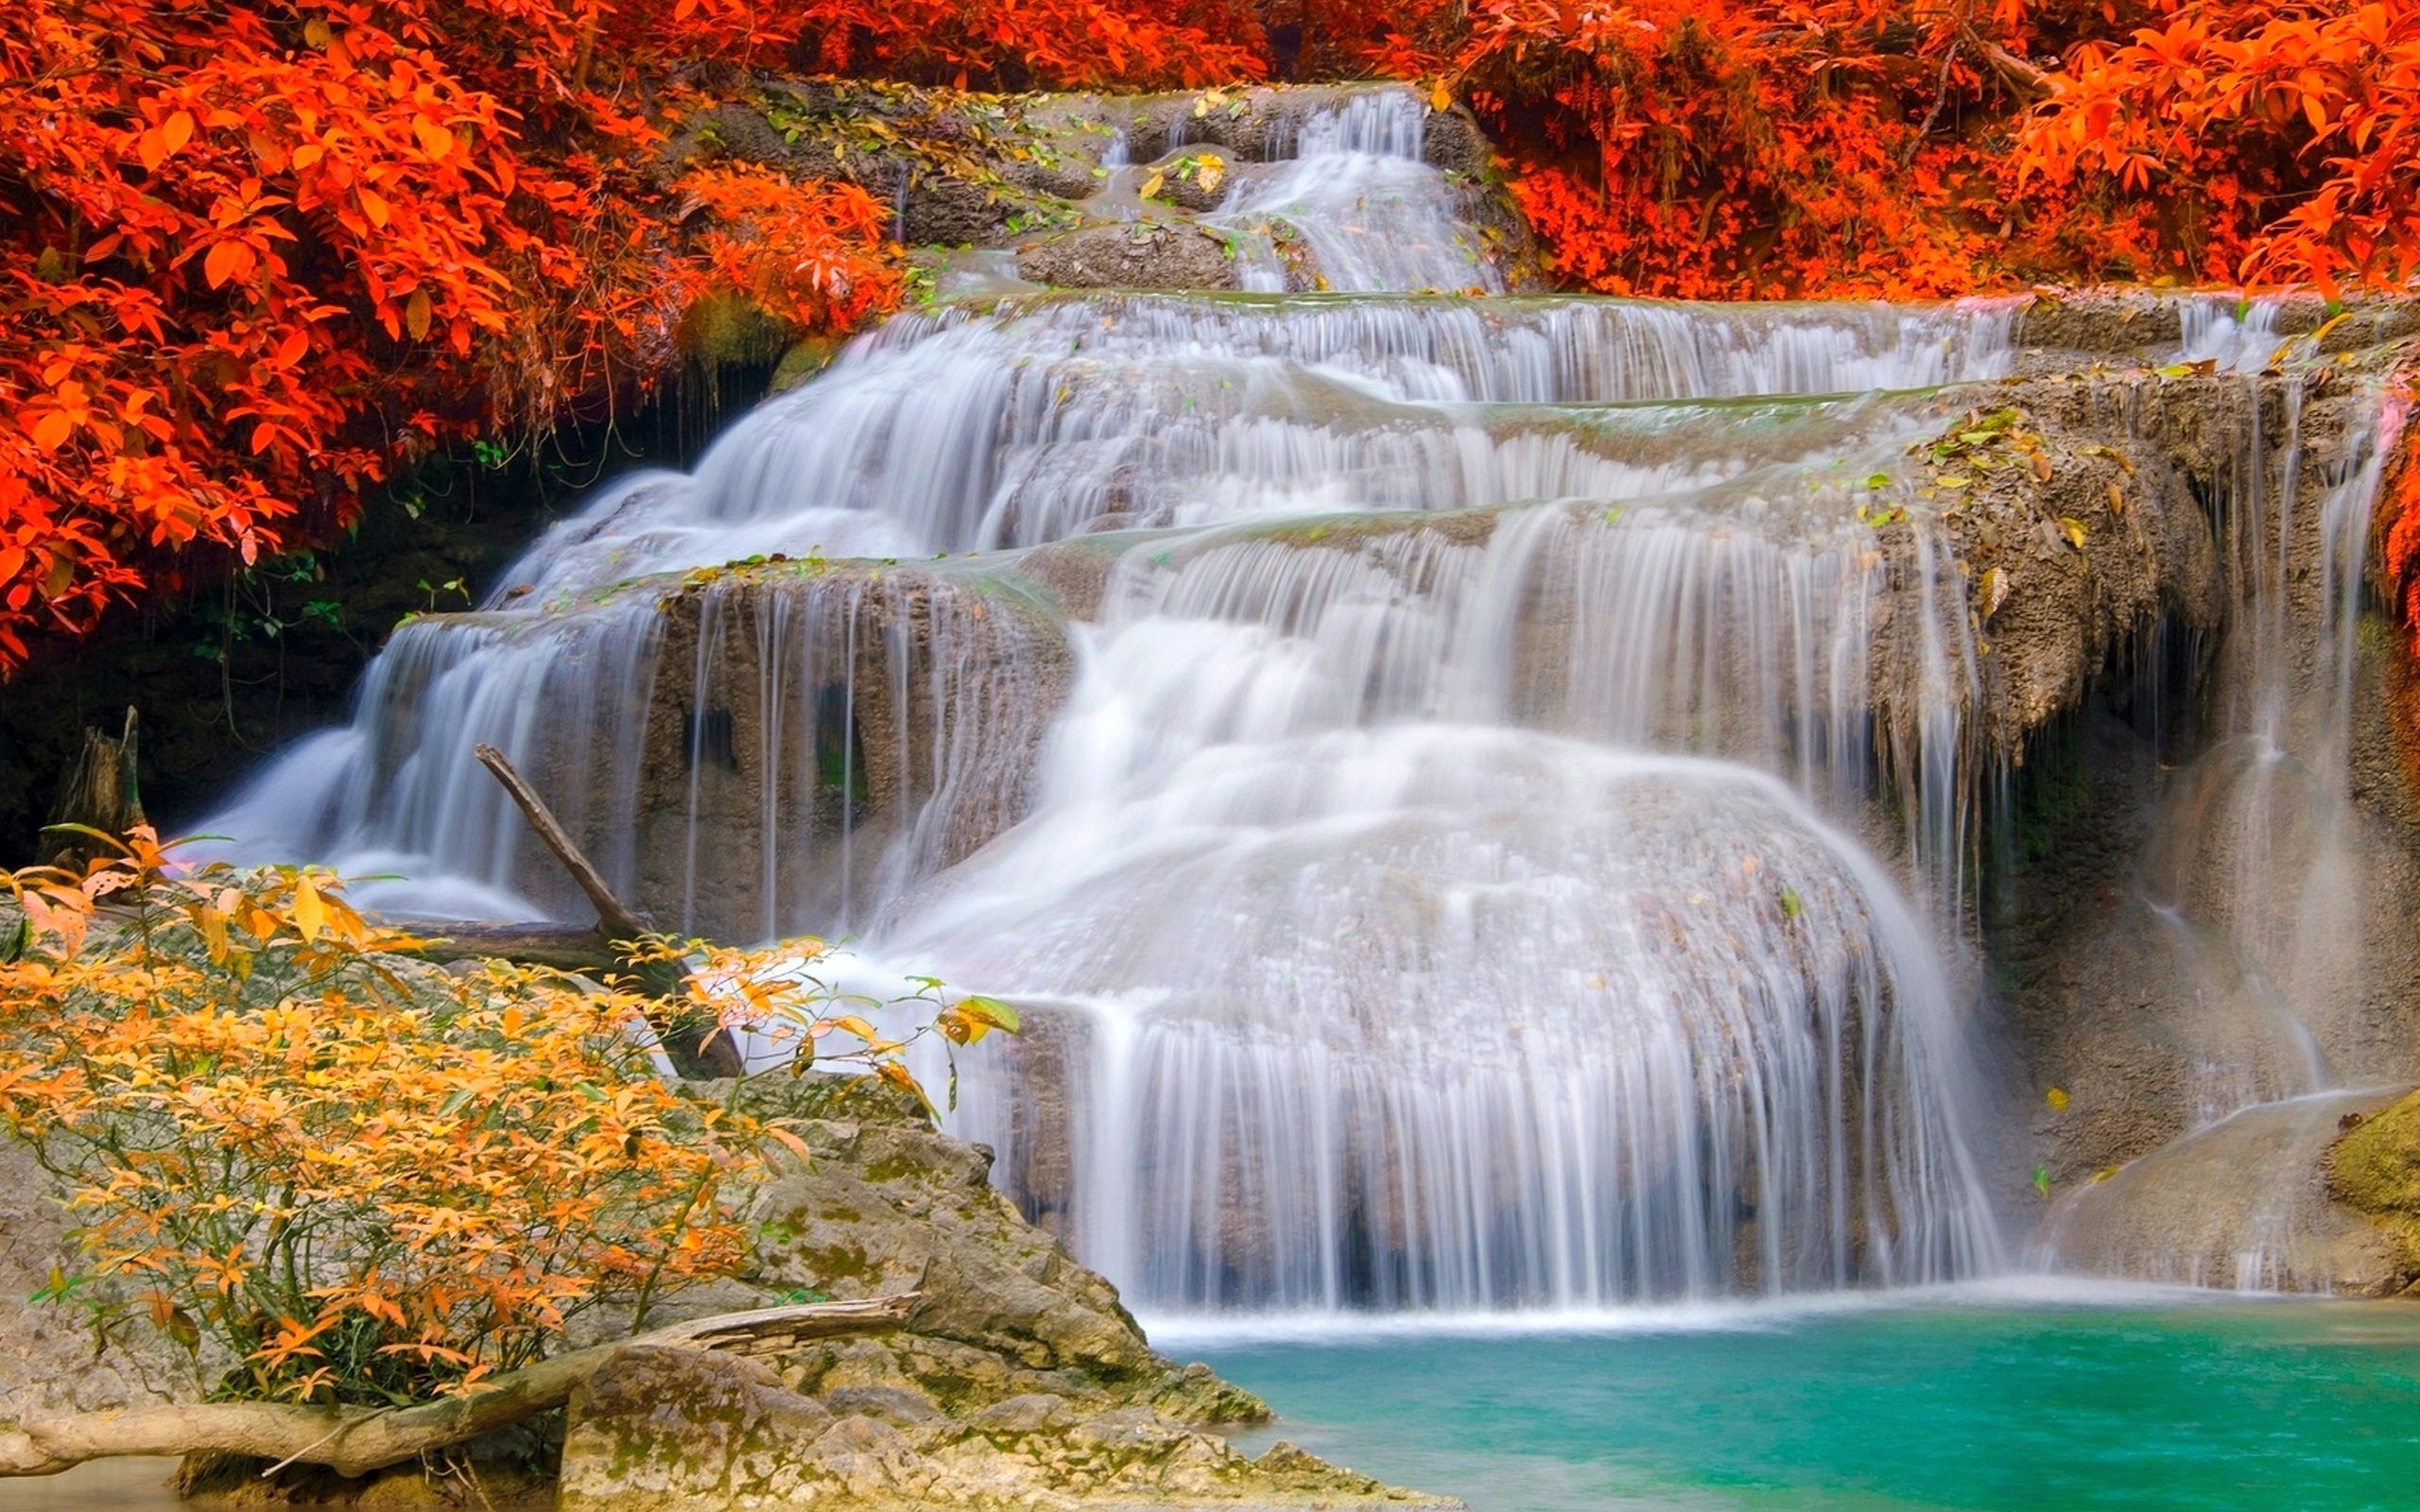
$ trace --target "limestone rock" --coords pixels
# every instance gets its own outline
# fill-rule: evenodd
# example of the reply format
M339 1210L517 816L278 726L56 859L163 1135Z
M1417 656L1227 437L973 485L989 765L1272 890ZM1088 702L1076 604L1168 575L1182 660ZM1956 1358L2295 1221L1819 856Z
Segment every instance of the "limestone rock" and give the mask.
M2326 1171L2329 1194L2344 1206L2368 1216L2394 1266L2387 1287L2407 1292L2420 1287L2420 1091L2357 1123L2328 1152Z
M1224 241L1208 230L1167 224L1096 226L1018 249L1018 275L1034 283L1063 288L1122 288L1162 290L1234 290L1240 286L1236 265Z
M2331 1198L2330 1177L2344 1162L2328 1155L2346 1119L2358 1120L2381 1101L2376 1093L2346 1093L2249 1108L2069 1193L2045 1217L2040 1237L2064 1267L2100 1275L2202 1286L2375 1296L2402 1290L2411 1274L2402 1231L2377 1225ZM2353 1188L2391 1204L2397 1192L2364 1180L2375 1168L2365 1147L2355 1152ZM2400 1121L2379 1118L2391 1141Z
M55 1184L24 1145L0 1136L0 1413L95 1411L170 1400L199 1400L206 1385L204 1366L150 1330L117 1331L105 1341L75 1307L26 1301L44 1285L52 1266L78 1264Z
M1156 1506L1439 1505L1289 1450L1249 1461L1212 1435L1166 1422L1147 1408L1128 1408L1075 1420L1063 1399L1027 1393L955 1418L912 1386L843 1386L824 1392L821 1401L788 1387L775 1371L751 1359L677 1349L633 1348L597 1373L570 1404L560 1486L560 1512L703 1512L790 1506L882 1510L939 1504L978 1508L1151 1504Z

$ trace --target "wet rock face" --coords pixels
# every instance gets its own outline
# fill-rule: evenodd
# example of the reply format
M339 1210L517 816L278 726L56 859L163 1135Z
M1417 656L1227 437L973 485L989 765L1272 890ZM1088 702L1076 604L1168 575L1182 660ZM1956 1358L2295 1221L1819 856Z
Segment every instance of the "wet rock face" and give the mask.
M2085 527L2080 550L2027 553L2011 563L2000 610L1983 621L2004 689L2002 747L2011 757L1990 858L1995 882L1980 908L2013 1117L2005 1191L2018 1191L2036 1165L2063 1198L2034 1235L2077 1269L2149 1279L2378 1293L2401 1285L2394 1244L2320 1179L2321 1152L2336 1133L2279 1100L2420 1076L2420 1005L2410 989L2420 942L2411 913L2420 817L2396 710L2412 679L2399 636L2346 588L2368 548L2352 513L2375 411L2360 375L2413 325L2410 301L2363 304L2334 325L2316 300L2277 312L2277 334L2307 333L2325 360L2287 373L2150 371L2121 359L2131 344L2176 338L2175 309L2146 294L2038 302L2024 320L2026 337L2084 350L2030 351L2013 387L2046 428L2094 440L2079 481L2118 487L2106 510L2068 490L2048 508Z
M862 563L768 562L703 573L665 602L637 779L634 897L663 921L725 939L790 935L877 906L890 890L968 854L1022 814L1036 750L1072 679L1072 655L1057 615L1029 592L976 576ZM527 883L539 897L563 885L534 857Z
M2377 1093L2351 1093L2249 1108L2070 1193L2044 1220L2042 1235L2066 1268L2116 1277L2208 1287L2372 1296L2394 1295L2411 1283L2414 1260L2406 1230L2368 1220L2332 1199L2331 1185L2341 1190L2347 1160L2337 1143L2342 1126L2376 1110L2383 1100ZM2389 1204L2404 1194L2385 1182L2371 1184L2375 1163L2360 1149L2351 1160L2355 1190L2380 1193Z

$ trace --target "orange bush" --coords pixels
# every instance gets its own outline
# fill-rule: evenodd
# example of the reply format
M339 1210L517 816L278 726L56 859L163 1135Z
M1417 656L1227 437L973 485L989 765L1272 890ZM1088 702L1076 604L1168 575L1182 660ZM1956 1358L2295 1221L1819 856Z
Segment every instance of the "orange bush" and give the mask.
M191 1348L209 1341L234 1363L218 1389L229 1397L394 1404L466 1389L541 1355L571 1318L605 1304L645 1309L672 1289L741 1267L749 1239L717 1196L769 1143L804 1149L783 1127L659 1080L640 1027L661 1004L503 962L459 976L389 954L413 942L362 920L327 876L285 868L241 874L219 865L177 877L148 832L137 832L123 853L77 875L44 869L0 875L17 907L0 910L0 1121L66 1183L89 1270L54 1273L43 1297L90 1305L105 1327L130 1313ZM690 986L690 1010L750 1025L772 1043L866 1067L922 1097L901 1056L913 1040L935 1030L959 1044L1015 1022L1004 1005L912 999L922 1022L901 1039L887 1038L812 973L821 950L812 941L764 953L705 952ZM653 956L692 955L690 945L656 944Z
M2024 129L2018 169L2062 186L2080 180L2144 202L2164 198L2183 208L2169 231L2190 273L2217 281L2314 282L2331 289L2340 279L2408 284L2420 269L2420 10L2408 5L2327 3L2277 6L2245 0L2170 0L2159 25L2140 27L2121 42L2083 42L2049 81L2054 94Z

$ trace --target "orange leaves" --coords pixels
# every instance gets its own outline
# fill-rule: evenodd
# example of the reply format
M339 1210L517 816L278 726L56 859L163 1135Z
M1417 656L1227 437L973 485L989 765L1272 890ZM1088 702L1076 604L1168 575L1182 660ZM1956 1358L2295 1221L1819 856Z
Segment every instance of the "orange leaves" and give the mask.
M977 88L1200 87L1265 77L1269 68L1254 8L1239 4L1203 3L1159 8L1128 0L812 0L796 13L798 56L815 58L819 71Z
M746 58L786 42L744 0L702 0L678 27L666 0L608 0L609 26L573 0L521 0L500 11L441 0L330 9L306 19L298 51L285 14L246 0L203 10L131 0L31 0L0 9L0 73L26 83L0 94L0 678L43 638L78 635L160 574L195 581L356 517L362 493L403 447L494 428L548 425L564 408L614 401L606 384L651 377L668 351L662 241L634 235L662 202L642 171L655 129L618 104L630 69L709 56ZM823 244L797 281L800 309L856 320L897 289L874 249L879 228L844 247ZM603 40L591 77L617 80L607 93L569 87L584 36Z
M738 293L804 330L847 331L898 302L902 287L899 272L883 246L888 215L868 194L854 185L792 180L769 169L748 165L715 166L695 170L681 179L678 189L709 214L696 260L681 264L675 273L684 304L719 293Z
M720 1201L722 1185L770 1147L809 1155L796 1133L657 1080L639 1026L660 1005L547 971L496 963L462 977L389 953L411 942L362 920L333 878L290 868L174 868L155 835L141 830L86 870L0 873L0 1121L66 1182L89 1271L45 1289L112 1317L132 1313L190 1348L209 1339L244 1363L222 1389L242 1397L394 1405L459 1392L541 1355L570 1320L599 1306L636 1304L740 1266L747 1236ZM829 1055L924 1098L901 1054L930 1024L888 1039L811 974L823 951L815 941L747 954L656 940L650 959L695 958L692 1001L700 1012L760 1030L848 1034L861 1048ZM953 1009L968 1022L1014 1028L1008 1005L971 998ZM937 1007L930 984L906 1006Z
M195 125L192 114L180 109L171 113L160 124L143 131L137 139L136 155L147 172L156 171L165 160L182 148L192 138Z
M82 876L30 871L5 878L19 927L0 954L0 1116L68 1181L93 1275L55 1288L109 1312L132 1308L180 1342L216 1341L245 1363L229 1387L245 1396L371 1403L422 1400L527 1362L579 1312L731 1270L745 1251L715 1192L760 1137L753 1122L656 1082L630 1031L639 1002L501 965L467 980L376 952L401 939L367 927L330 880L286 869L240 874L216 866L178 877L147 832Z
M2195 237L2175 247L2196 273L2266 281L2371 280L2400 284L2420 269L2420 14L2411 8L2333 1L2282 8L2242 0L2186 0L2162 28L2138 28L2126 43L2076 48L2041 110L2025 126L2017 154L2019 177L2110 183L2123 196L2179 196L2201 211Z

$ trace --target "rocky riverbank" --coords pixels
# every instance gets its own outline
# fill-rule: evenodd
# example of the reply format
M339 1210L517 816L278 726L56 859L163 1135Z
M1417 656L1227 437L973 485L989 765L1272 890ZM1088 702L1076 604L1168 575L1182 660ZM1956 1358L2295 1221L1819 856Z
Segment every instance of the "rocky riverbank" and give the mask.
M813 1154L811 1162L786 1157L741 1201L761 1241L750 1273L683 1297L653 1324L820 1295L840 1299L920 1292L926 1300L903 1331L755 1358L664 1348L633 1349L591 1379L558 1423L493 1435L444 1467L406 1467L353 1481L304 1469L261 1483L258 1466L189 1466L186 1487L203 1504L447 1505L481 1494L574 1512L711 1512L797 1505L854 1512L943 1506L974 1509L1126 1507L1322 1508L1451 1505L1333 1467L1283 1443L1251 1460L1228 1446L1225 1432L1269 1421L1266 1405L1207 1371L1156 1355L1109 1284L1025 1221L989 1184L990 1152L931 1131L917 1109L854 1079L812 1075L766 1092ZM208 1371L143 1332L101 1342L58 1309L20 1303L65 1254L58 1211L32 1163L12 1148L0 1153L0 1230L9 1298L0 1308L0 1413L11 1416L197 1400Z

